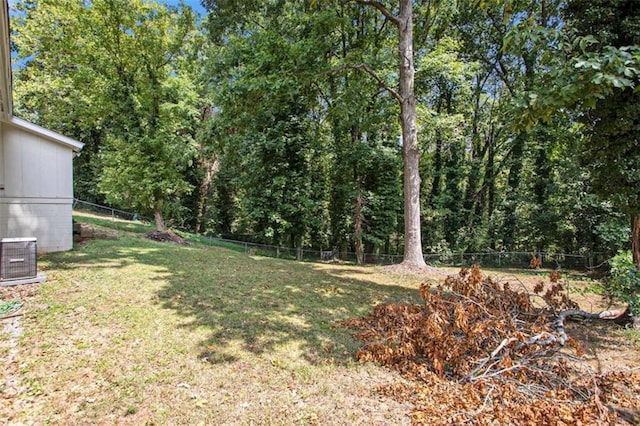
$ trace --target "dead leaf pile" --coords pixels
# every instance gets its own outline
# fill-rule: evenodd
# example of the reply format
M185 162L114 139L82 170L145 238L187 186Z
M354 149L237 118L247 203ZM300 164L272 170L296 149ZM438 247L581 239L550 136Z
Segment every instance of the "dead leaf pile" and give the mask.
M355 337L365 343L355 356L362 362L376 362L399 370L408 380L379 388L382 394L414 404L413 420L414 424L546 424L615 424L638 415L640 408L640 374L637 370L598 375L580 361L582 348L553 323L560 311L579 308L566 295L555 273L551 278L551 286L547 289L540 283L531 295L524 289L513 289L509 283L499 283L484 275L475 264L471 269L462 269L458 275L447 278L444 286L421 285L420 294L423 304L382 304L375 307L371 315L346 321L342 325L352 330ZM541 303L533 304L534 297Z

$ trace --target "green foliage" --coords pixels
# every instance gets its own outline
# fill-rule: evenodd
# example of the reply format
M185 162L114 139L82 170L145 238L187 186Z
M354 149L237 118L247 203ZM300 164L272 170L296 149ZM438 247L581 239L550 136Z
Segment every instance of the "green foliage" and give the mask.
M580 155L580 159L583 165L590 168L592 185L597 193L627 213L640 212L640 197L637 189L640 185L640 156L637 155L640 150L640 126L637 122L637 118L640 113L640 94L635 94L628 90L597 102L594 110L590 116L598 119L587 126L588 138L584 141Z
M101 154L104 167L100 180L99 188L111 203L118 206L128 206L145 214L163 210L165 202L171 197L191 190L189 184L182 179L185 162L182 156L188 156L190 151L188 145L184 144L172 146L161 140L152 140L144 138L129 141L115 137L109 139Z
M229 28L229 38L214 50L218 52L211 64L217 75L217 91L214 97L218 109L214 122L212 135L220 150L218 154L225 168L217 180L228 184L216 186L216 208L219 214L214 233L234 232L253 235L253 239L268 243L300 246L310 233L322 234L322 198L325 194L323 172L324 150L311 117L311 100L314 95L309 73L318 68L317 48L322 49L320 40L298 36L300 32L313 31L315 23L291 14L290 7L283 5L279 15L267 14L256 19L267 20L269 25L256 25L250 35L236 33ZM296 24L287 26L285 19Z
M228 36L215 48L216 58L211 64L217 75L215 138L220 147L220 158L223 163L215 193L217 217L213 219L216 234L234 233L251 234L259 241L286 245L303 243L327 247L354 243L354 201L359 196L363 198L364 227L360 236L373 250L384 246L392 233L397 232L401 205L400 152L394 144L398 134L398 125L386 119L390 110L397 114L397 104L380 94L377 84L357 70L346 70L344 76L326 71L329 67L363 59L362 55L386 57L389 53L384 27L370 19L378 13L349 5L328 4L326 9L300 14L300 5L295 2L269 4L262 10L249 3L242 6L251 16L235 16L238 10L225 3L210 4L212 14L220 19L215 25ZM348 14L363 28L371 28L371 35L365 35L352 25ZM341 40L350 48L336 52Z
M102 0L88 3L77 0L65 0L61 2L19 3L15 42L18 55L26 62L17 74L16 95L19 100L17 110L41 124L88 142L79 161L82 171L77 173L79 194L91 199L103 197L112 204L146 213L161 212L171 198L187 193L191 186L185 179L185 171L193 162L195 155L194 140L201 99L197 69L192 66L193 53L190 48L198 45L194 15L189 8L167 8L159 3L143 1Z
M640 316L640 270L632 261L632 256L630 251L621 251L609 261L611 269L610 276L608 282L608 288L611 294L629 305L634 316Z
M75 195L88 201L107 202L148 215L159 210L175 225L210 235L251 239L266 243L368 251L402 251L403 152L397 99L380 85L398 90L397 32L392 20L366 1L203 1L209 12L203 28L197 28L193 14L185 5L174 8L147 0L46 0L18 2L12 24L17 69L15 75L16 114L85 142L85 149L75 161ZM544 250L586 253L596 251L614 252L628 243L628 215L638 211L638 92L638 24L633 1L568 2L448 1L414 3L415 94L417 103L424 249L437 251ZM354 66L366 63L379 78L378 82ZM383 2L393 15L398 3Z
M23 305L23 303L17 300L10 301L6 301L0 300L0 317L12 314L19 310Z

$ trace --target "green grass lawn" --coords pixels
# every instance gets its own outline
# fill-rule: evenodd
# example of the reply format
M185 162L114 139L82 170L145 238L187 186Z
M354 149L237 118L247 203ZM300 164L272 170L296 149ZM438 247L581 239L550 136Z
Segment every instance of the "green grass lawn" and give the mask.
M154 224L138 221L131 221L115 218L110 218L110 217L88 212L74 211L73 216L76 221L90 225L120 231L136 233L144 233L152 231L155 229Z
M118 239L93 240L65 253L47 256L39 260L39 267L47 273L47 281L32 291L24 291L24 315L18 319L22 334L13 347L11 333L0 331L0 353L5 360L0 385L0 424L122 424L249 425L253 424L292 425L410 424L411 406L376 394L375 387L400 381L398 374L372 364L356 364L353 360L359 345L337 322L369 313L380 302L419 302L417 287L427 276L393 273L376 267L298 262L249 255L236 247L183 246L144 239L144 233L154 229L148 225L76 214L75 219L105 231ZM537 278L494 272L524 286L532 286Z
M47 282L26 303L27 313L22 319L18 372L20 393L6 401L4 417L15 423L58 424L406 424L408 407L380 397L371 389L378 384L394 381L394 374L373 365L357 365L351 360L358 346L344 329L335 326L338 321L364 314L380 301L416 301L419 280L379 273L375 268L304 263L249 256L229 249L159 243L133 236L122 236L117 240L94 240L70 252L41 258L39 266L47 272Z

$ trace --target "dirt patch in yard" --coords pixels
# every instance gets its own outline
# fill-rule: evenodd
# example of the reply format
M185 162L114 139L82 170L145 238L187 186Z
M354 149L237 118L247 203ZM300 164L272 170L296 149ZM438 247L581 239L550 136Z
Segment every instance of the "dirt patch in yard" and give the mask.
M156 241L161 242L169 242L187 246L192 245L192 243L188 241L171 231L153 231L146 234L146 238Z

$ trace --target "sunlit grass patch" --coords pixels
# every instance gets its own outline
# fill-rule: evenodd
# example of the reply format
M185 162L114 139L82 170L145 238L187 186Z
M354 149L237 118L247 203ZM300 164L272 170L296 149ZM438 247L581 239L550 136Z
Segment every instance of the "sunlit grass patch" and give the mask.
M90 213L78 211L74 211L73 215L76 220L83 223L91 225L96 225L103 228L108 228L116 230L137 233L144 233L149 232L155 229L155 227L152 223L136 221L131 221Z
M25 391L10 418L14 422L108 424L180 423L231 424L267 423L284 424L315 422L324 424L363 423L378 398L371 390L374 384L389 380L394 375L377 367L356 365L351 358L358 345L345 330L334 326L337 322L355 315L363 315L386 296L390 299L410 298L419 282L397 285L370 280L373 268L345 276L337 264L329 272L312 264L253 257L224 249L158 243L141 238L123 237L118 240L95 240L69 253L52 255L39 262L48 278L23 321L20 379ZM406 423L407 408L389 401L376 415L388 423Z

